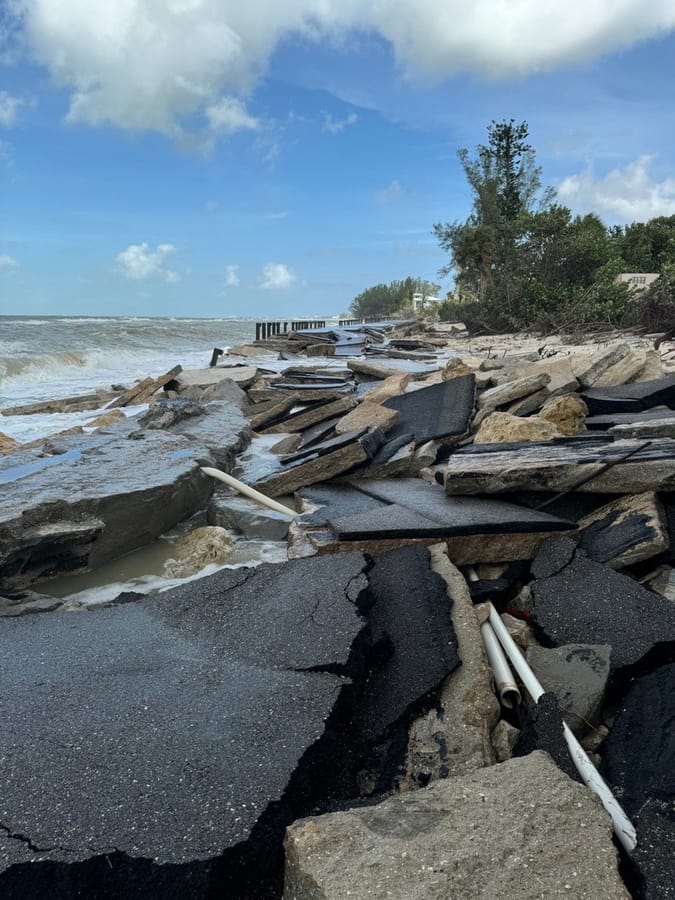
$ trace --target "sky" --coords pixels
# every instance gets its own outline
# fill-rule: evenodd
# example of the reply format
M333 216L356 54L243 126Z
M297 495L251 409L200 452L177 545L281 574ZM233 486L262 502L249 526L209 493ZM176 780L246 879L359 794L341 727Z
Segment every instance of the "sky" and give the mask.
M609 225L675 214L675 120L672 95L675 71L675 0L277 0L0 0L0 314L294 317L340 314L365 287L411 275L440 283L443 296L453 283L437 273L448 261L432 233L434 223L466 219L472 200L456 152L485 142L491 120L527 121L543 179L575 213L595 212Z

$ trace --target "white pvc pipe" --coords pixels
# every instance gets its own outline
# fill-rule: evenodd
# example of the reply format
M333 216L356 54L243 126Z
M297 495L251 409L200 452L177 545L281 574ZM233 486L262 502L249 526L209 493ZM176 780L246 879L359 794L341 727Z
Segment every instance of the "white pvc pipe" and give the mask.
M515 708L522 698L503 650L489 622L483 622L480 628L489 664L493 674L496 690L502 705L511 708Z
M275 511L294 517L298 514L289 508L252 488L230 475L212 467L201 467L201 470L206 474L221 481L230 486L242 494Z
M597 795L606 811L612 819L615 834L620 842L627 851L632 851L637 843L637 834L635 829L609 788L589 759L587 755L566 723L563 723L563 732L572 758L579 773L587 787ZM493 605L489 603L489 622L494 632L531 697L536 702L545 691L509 633Z

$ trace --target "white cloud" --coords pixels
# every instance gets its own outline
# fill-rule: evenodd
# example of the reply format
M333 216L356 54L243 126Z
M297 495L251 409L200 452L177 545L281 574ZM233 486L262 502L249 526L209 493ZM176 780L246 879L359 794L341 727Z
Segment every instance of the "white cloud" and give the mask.
M286 265L279 263L270 263L264 266L260 286L266 289L285 289L290 287L297 279L295 274Z
M116 261L125 277L135 280L143 280L154 277L159 277L169 283L174 283L180 281L180 274L168 268L165 264L168 258L176 252L176 247L171 244L160 244L153 250L147 242L135 245L131 245L117 255Z
M204 0L121 0L97 3L90 0L12 0L18 10L26 44L36 61L47 67L56 83L70 91L70 120L95 124L106 121L128 129L152 129L175 135L186 120L198 113L227 129L252 128L255 121L236 98L246 96L264 71L277 44L295 34L309 40L334 39L347 40L362 31L374 31L391 44L396 60L405 71L438 80L461 70L496 76L537 72L609 52L675 29L675 3L671 0L571 0L565 3L537 0L444 0L379 0L375 4L356 0Z
M226 269L225 286L231 288L240 286L240 279L238 273L239 269L239 265L228 265Z
M352 112L343 119L339 120L333 120L331 114L323 113L324 119L322 130L331 134L336 134L341 133L344 129L357 123L358 119L358 115Z
M657 216L675 214L675 178L671 177L655 182L650 172L653 156L643 155L624 167L614 169L602 178L596 179L591 166L579 174L566 177L558 188L558 198L579 213L594 212L611 223L628 223L634 221L645 221Z
M376 202L383 205L394 201L401 198L404 193L404 191L399 181L395 178L389 185L374 194Z
M6 254L0 254L0 269L14 268L18 266L18 262L12 257Z
M16 120L17 115L17 111L25 102L20 98L14 97L5 91L0 91L0 125L7 127L13 125Z
M205 113L212 131L218 133L233 133L244 130L257 130L259 126L259 121L250 115L240 101L231 97L225 97L215 104L206 108Z

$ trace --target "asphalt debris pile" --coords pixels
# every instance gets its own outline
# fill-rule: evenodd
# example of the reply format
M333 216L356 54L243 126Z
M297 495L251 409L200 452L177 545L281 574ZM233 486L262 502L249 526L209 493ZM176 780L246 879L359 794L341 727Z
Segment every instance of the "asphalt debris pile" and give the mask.
M4 730L0 745L6 785L0 804L0 895L10 897L211 897L334 900L350 897L549 896L667 900L675 897L673 670L675 662L675 376L667 343L616 334L577 345L519 337L470 339L457 327L402 323L399 328L303 329L216 354L210 367L175 374L143 417L105 422L92 435L64 435L0 458L0 476L21 494L0 507L0 628ZM94 568L186 520L246 540L276 541L287 550L288 562L218 572L155 595L123 595L109 607L72 614L31 589L37 580ZM488 600L545 691L534 703L521 676L506 695L498 693L480 633ZM579 777L563 729L572 731L637 830L635 847L612 837L612 822ZM232 475L261 498L205 474L203 468ZM127 482L115 476L114 459L124 459Z

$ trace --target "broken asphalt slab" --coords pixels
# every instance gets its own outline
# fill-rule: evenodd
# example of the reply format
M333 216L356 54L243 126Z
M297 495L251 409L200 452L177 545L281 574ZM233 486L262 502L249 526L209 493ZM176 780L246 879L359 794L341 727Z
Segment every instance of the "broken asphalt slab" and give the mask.
M384 400L382 405L399 412L400 416L398 424L389 432L388 439L393 440L402 435L412 433L416 444L419 445L431 440L450 437L459 438L468 432L475 405L476 389L475 376L471 374L455 378Z
M664 377L650 381L627 384L584 391L581 395L588 407L590 416L608 415L614 413L626 413L643 411L659 405L671 406L675 404L675 375L669 375Z
M637 846L630 856L636 871L637 895L645 900L671 900L675 895L675 740L675 664L668 664L633 682L620 708L608 737L603 745L603 774L615 791L628 815L632 818L637 830Z
M357 553L248 570L225 571L155 596L96 611L5 620L0 623L0 714L6 725L0 738L4 785L0 805L0 895L7 898L34 896L67 897L211 897L217 884L229 886L235 898L244 874L239 871L249 840L258 845L260 870L285 826L317 789L308 759L320 760L322 791L340 762L336 750L346 723L335 721L336 704L348 684L350 657L365 624L356 604L367 583L365 559ZM166 877L173 878L174 894L156 892ZM299 769L306 773L295 789L288 784ZM146 892L138 893L136 878L147 877ZM40 893L25 892L28 883L42 887ZM106 855L109 865L97 864Z
M362 479L309 488L302 491L301 496L321 505L321 509L301 517L299 522L318 527L326 525L342 540L375 539L391 537L438 537L458 535L569 531L575 528L574 523L534 510L497 500L447 496L439 486L417 479L404 478L393 480Z
M675 605L659 595L644 588L632 579L588 558L569 537L557 536L545 541L531 567L535 579L532 585L533 605L532 624L542 645L558 647L562 645L578 643L609 644L612 648L610 663L612 672L636 665L651 651L675 641Z

